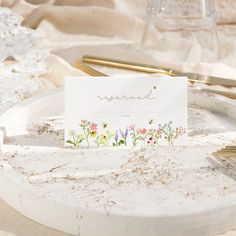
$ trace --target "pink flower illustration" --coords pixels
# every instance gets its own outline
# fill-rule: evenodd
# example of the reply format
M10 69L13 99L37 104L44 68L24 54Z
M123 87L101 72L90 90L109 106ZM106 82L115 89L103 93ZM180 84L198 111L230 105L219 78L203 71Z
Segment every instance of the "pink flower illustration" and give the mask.
M90 126L90 129L92 132L97 130L97 124L96 123L92 123Z
M132 130L130 131L135 130L135 125L133 124L129 126L129 130Z
M153 132L153 129L149 129L148 132L151 133Z
M83 125L87 123L87 120L81 120L81 122Z
M159 129L156 131L157 135L161 135L161 130Z
M138 129L138 131L137 132L142 135L146 134L147 130L144 128L142 129Z

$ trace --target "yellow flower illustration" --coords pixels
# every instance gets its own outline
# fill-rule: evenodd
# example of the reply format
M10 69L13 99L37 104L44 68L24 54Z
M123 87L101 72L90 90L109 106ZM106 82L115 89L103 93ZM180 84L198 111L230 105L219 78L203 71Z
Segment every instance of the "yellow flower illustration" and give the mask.
M94 131L90 133L91 138L92 137L95 137L97 133L97 131Z
M107 135L106 137L103 133L101 136L101 143L104 144L105 144L107 140Z

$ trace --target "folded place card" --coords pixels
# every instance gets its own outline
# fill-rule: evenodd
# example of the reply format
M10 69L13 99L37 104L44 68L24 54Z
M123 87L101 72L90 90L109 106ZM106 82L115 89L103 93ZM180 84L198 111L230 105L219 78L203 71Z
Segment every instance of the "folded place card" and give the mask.
M65 143L67 146L84 147L120 147L161 146L186 145L187 137L186 131L187 127L187 79L184 77L171 77L159 75L143 77L128 77L124 76L120 77L67 77L65 80Z

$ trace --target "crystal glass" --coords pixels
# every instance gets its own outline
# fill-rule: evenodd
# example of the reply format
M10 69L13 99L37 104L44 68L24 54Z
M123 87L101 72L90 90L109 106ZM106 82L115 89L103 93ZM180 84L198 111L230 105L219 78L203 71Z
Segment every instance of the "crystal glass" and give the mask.
M146 16L146 27L143 35L142 42L147 48L151 48L161 50L165 47L167 51L170 50L175 50L181 54L180 59L186 58L187 61L213 61L217 59L218 55L218 40L216 26L216 17L214 4L214 0L149 0ZM158 36L154 37L149 33L153 31L153 26L157 32L158 30ZM183 55L184 50L190 52L190 57L192 54L192 58L188 58L187 54Z

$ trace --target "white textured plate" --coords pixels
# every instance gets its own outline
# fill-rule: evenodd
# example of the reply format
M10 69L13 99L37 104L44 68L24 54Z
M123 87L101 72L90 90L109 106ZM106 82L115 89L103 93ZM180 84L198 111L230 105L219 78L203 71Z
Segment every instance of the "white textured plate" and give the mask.
M63 148L63 91L59 90L30 100L13 108L0 117L0 126L5 128L5 141L1 148L2 154L0 165L0 197L11 206L24 215L42 224L68 233L87 236L108 235L119 236L133 235L137 236L162 235L212 235L230 230L236 227L236 162L232 159L227 160L214 158L211 153L226 144L236 144L236 111L234 101L190 90L189 95L189 147L167 148L159 147L155 150L129 151L125 150L113 151L109 149L86 151L67 149Z

